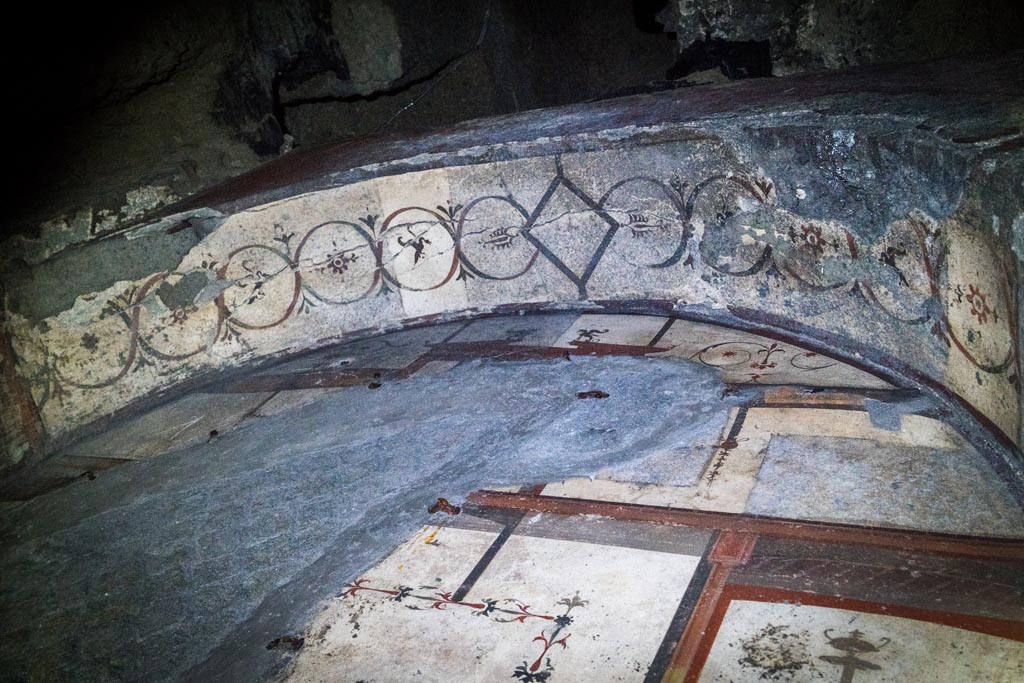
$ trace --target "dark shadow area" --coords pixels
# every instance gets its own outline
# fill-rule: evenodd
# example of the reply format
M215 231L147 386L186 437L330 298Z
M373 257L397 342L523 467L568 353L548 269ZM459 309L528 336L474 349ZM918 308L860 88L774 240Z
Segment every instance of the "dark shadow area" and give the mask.
M717 69L730 80L749 78L767 77L772 75L771 49L769 41L727 41L720 39L709 38L695 42L681 52L678 60L668 73L669 79L682 78L695 73L712 69Z
M566 3L496 0L401 2L393 0L233 0L170 2L162 1L123 8L112 3L30 7L1 51L5 63L19 65L8 73L8 114L16 127L7 140L8 157L16 171L2 192L8 216L3 232L38 236L41 222L65 216L73 232L98 235L147 211L246 171L289 150L357 136L425 130L472 118L589 100L662 79L677 57L674 39L660 30L656 16L665 2L592 0Z

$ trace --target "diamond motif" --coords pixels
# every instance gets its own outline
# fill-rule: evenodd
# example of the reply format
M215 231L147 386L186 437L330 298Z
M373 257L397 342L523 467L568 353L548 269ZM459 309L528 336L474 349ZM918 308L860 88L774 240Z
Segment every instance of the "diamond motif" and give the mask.
M579 288L581 296L586 296L586 285L612 238L619 227L618 223L598 206L588 195L563 176L558 176L552 182L545 194L532 213L525 229L525 236L540 250L542 254Z

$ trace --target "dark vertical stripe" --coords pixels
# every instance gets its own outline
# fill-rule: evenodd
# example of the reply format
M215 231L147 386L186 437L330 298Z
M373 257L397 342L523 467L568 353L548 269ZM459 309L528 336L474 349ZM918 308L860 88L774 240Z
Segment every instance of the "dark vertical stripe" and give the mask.
M517 515L506 524L498 536L484 553L459 587L452 595L452 600L456 602L463 600L503 546L525 515L525 512Z
M708 486L712 485L717 475L717 470L721 468L733 449L738 445L737 438L743 427L749 407L744 405L738 407L736 417L722 443L713 449L710 456L702 470L701 481L707 476L711 477Z
M715 532L708 541L693 575L670 623L659 648L644 678L644 683L660 683L671 663L674 654L710 575L711 569L709 555L719 536L719 532Z

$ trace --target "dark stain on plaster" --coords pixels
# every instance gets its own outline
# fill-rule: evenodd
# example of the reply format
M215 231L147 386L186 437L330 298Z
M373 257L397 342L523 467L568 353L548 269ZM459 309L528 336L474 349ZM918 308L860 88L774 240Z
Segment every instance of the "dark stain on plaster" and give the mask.
M208 283L208 278L205 272L196 271L185 274L178 282L173 284L166 281L159 286L156 292L156 296L168 309L175 310L181 309L192 304Z
M790 680L795 673L807 668L814 669L807 651L809 636L807 631L794 631L787 625L768 625L749 638L739 644L744 656L737 661L744 668L757 673L758 680L775 681Z
M627 124L639 126L699 120L739 109L765 111L798 103L809 109L819 102L828 108L829 115L868 114L880 111L893 115L912 113L930 121L933 129L965 118L977 110L978 97L985 97L986 107L1010 114L1007 105L1020 89L1013 76L1019 72L1020 54L986 60L949 60L927 65L878 66L852 71L839 78L829 73L810 73L773 79L753 79L727 87L711 89L678 89L667 94L629 97L505 117L500 127L488 129L486 120L467 122L433 134L345 141L289 154L229 182L196 195L166 210L168 214L199 207L216 207L230 212L305 192L332 187L376 176L443 166L455 166L520 158L523 154L500 143L533 141L540 137L570 134L573 140L548 140L545 150L580 151L587 143L584 135ZM496 145L473 159L453 154L457 149ZM424 154L445 155L443 160L403 164L401 160ZM368 171L360 167L391 161L388 171Z
M796 121L764 127L748 127L743 145L752 151L766 174L776 182L779 207L807 218L842 221L859 237L873 240L881 236L892 221L904 218L913 210L919 209L936 218L946 217L956 210L967 182L972 154L968 149L956 149L931 135L911 132L908 124L884 118L879 121L844 121L830 117L819 121Z
M121 236L88 243L78 248L67 249L55 257L21 272L19 277L13 277L10 271L3 273L10 311L23 316L35 323L70 309L78 296L86 293L103 291L119 281L141 279L158 272L174 270L199 239L194 231L182 231L172 235L162 234L142 236L131 239Z
M677 63L666 73L669 79L682 78L693 73L718 68L728 79L735 80L747 78L767 77L772 75L771 46L768 40L731 41L706 36L701 40L696 40L681 51Z

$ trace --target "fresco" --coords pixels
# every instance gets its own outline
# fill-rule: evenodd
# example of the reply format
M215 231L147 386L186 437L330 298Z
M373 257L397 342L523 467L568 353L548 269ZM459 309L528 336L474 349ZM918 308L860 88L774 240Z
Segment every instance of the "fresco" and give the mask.
M507 308L612 302L693 307L797 325L835 348L861 347L901 363L960 395L1014 440L1019 426L1015 288L1009 267L985 239L965 225L915 208L874 236L841 221L801 215L790 197L780 202L778 184L721 142L664 143L635 154L624 150L560 155L388 176L280 201L232 215L187 254L177 268L80 297L73 308L33 325L13 314L9 328L21 375L28 379L45 427L55 436L205 371L284 354L441 315L467 315ZM812 371L815 356L738 344L694 351L696 360L759 375ZM748 356L764 368L738 362Z
M250 560L263 579L238 583L252 605L281 598L277 565L301 550L320 578L286 583L287 603L307 605L299 621L286 610L256 630L232 637L233 665L273 666L278 681L462 680L695 682L700 681L926 680L940 670L952 681L1015 680L1024 664L1023 507L991 461L945 422L933 403L851 364L782 339L676 317L561 312L484 318L419 327L321 349L212 384L73 444L47 463L36 483L4 501L25 514L58 502L72 527L52 550L16 550L15 570L67 557L52 580L68 598L58 614L76 624L93 613L73 605L104 605L137 595L88 589L132 571L145 598L162 604L217 597ZM163 540L135 559L119 559L115 547L86 583L73 560L110 524L108 514L82 514L80 499L116 509L117 524ZM174 571L160 573L167 547L193 548L195 534L225 543L237 536L245 550L205 557L201 593ZM124 629L142 629L151 644L167 631L159 610L91 631L114 639L130 661L174 660L142 648ZM298 500L328 538L354 528L325 561L280 506ZM117 493L147 477L161 488L181 486L195 513L164 492L136 503L158 507L154 516L123 508ZM10 651L50 652L54 644L22 641L28 612L11 625ZM375 517L393 512L408 522L401 535L362 530ZM505 472L498 484L470 493L453 479L470 470L478 488L484 470ZM220 613L198 625L182 621L190 633L221 629ZM238 483L241 476L274 483L274 496ZM543 427L526 417L537 400L545 400ZM491 381L499 371L518 378L515 390ZM538 461L560 474L529 481ZM43 524L33 548L56 544ZM633 399L613 370L631 371ZM590 380L565 383L564 376L579 367ZM225 528L236 513L242 528Z
M961 546L975 560L922 551L927 535L871 539L871 530L847 533L847 544L831 536L829 525L816 527L804 541L783 541L784 524L765 520L756 533L714 529L714 517L691 516L684 527L667 520L642 522L591 515L582 501L556 514L532 512L511 502L499 515L480 497L462 514L424 528L375 567L348 583L342 593L326 605L301 636L300 652L286 656L286 681L417 679L432 681L463 680L684 682L913 680L1016 681L1024 672L1024 628L1020 607L1024 593L1010 563L996 557L978 560L990 550ZM945 591L966 591L966 598L944 602ZM903 544L898 556L879 547ZM908 560L917 570L907 574Z

